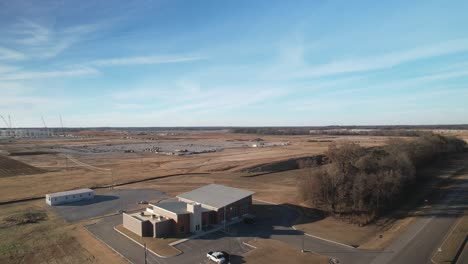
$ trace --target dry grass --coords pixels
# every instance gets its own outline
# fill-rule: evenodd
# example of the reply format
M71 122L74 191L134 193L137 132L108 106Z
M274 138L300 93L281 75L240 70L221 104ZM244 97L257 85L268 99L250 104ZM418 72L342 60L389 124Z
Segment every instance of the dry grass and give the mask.
M273 173L255 177L245 177L246 173L238 173L241 169L291 158L322 154L331 142L354 142L366 146L384 145L388 137L342 136L260 136L260 137L268 141L290 141L291 145L282 147L260 148L244 148L226 149L220 152L185 156L165 156L149 153L72 154L73 158L90 165L106 169L112 169L113 173L95 170L75 164L60 154L29 155L15 156L14 159L47 171L46 173L0 178L0 201L12 200L44 195L46 193L77 188L111 184L113 178L114 182L124 182L180 173L187 175L130 185L124 188L154 188L175 195L199 187L208 183L218 183L251 190L256 192L254 198L278 203L297 204L297 179L307 172L303 170L298 170ZM0 263L18 262L22 260L27 262L88 263L86 262L117 263L123 260L91 236L88 232L78 225L67 225L48 212L49 220L35 224L29 224L6 229L0 229L0 236L9 238L0 242ZM105 133L93 135L98 137L81 139L24 139L11 143L0 143L1 153L28 151L50 151L50 145L62 146L73 145L96 144L139 143L144 139L124 140L114 134ZM316 235L350 244L357 244L378 234L372 227L361 228L328 218L303 226L306 231ZM161 138L159 140L225 141L230 140L251 140L259 136L218 132L185 132L181 135ZM2 206L0 216L20 212L25 208L20 204L12 206ZM252 263L263 263L255 261L255 255L263 250L259 247L250 259ZM207 174L200 175L190 174L195 172ZM273 250L265 255L275 255ZM316 256L310 253L302 256ZM268 241L265 246L272 246ZM42 200L35 205L43 204ZM278 255L274 260L281 259ZM44 240L50 236L50 241ZM289 263L289 258L283 261ZM18 249L20 245L25 247Z
M436 263L453 263L454 258L457 252L461 248L462 244L468 233L468 216L463 216L452 230L450 234L446 238L441 246L442 252L436 251L432 258Z
M14 156L16 160L47 171L46 173L4 178L0 178L0 201L26 198L44 195L45 193L77 188L111 184L113 178L116 183L182 173L224 172L233 173L252 166L298 157L308 156L322 153L327 149L329 142L309 142L310 139L319 138L334 141L354 141L366 146L385 144L386 137L335 137L313 136L261 136L268 141L290 141L292 145L279 147L257 148L240 148L226 149L220 152L183 156L168 156L149 153L114 153L92 154L72 154L73 158L81 162L103 169L112 169L112 172L94 170L90 167L85 167L66 159L65 155L59 154L29 155ZM116 136L103 137L86 139L20 139L12 143L0 143L0 148L7 152L18 152L51 151L51 146L64 146L102 144L133 143L141 143L143 139L124 140ZM241 140L248 142L258 136L217 132L196 132L170 137L164 137L159 140L190 140L195 142Z
M44 172L44 171L35 167L8 157L1 155L0 156L0 177L7 177L24 175L33 174L38 174Z
M142 237L130 231L123 227L123 225L119 225L114 228L123 233L139 243L141 245L145 244L148 249L160 255L168 257L177 255L180 252L169 244L178 240L177 238L167 238L165 239L149 237Z
M8 219L18 219L19 217L26 216L28 212L47 212L48 219L39 221L35 223L27 223L24 221L20 221L15 224L1 225L0 230L0 263L110 263L107 261L112 261L112 263L122 263L121 258L112 253L109 249L100 251L106 253L105 256L98 255L88 247L82 247L86 244L74 236L82 227L73 225L68 225L51 213L38 202L32 202L13 205L3 206L0 212L0 221L4 222Z
M365 242L376 234L377 230L378 230L376 226L372 225L361 227L338 220L332 217L328 217L321 220L310 223L296 225L296 228L313 235L349 245L356 245L358 246Z
M255 240L247 242L257 248L245 254L243 260L247 263L265 264L276 263L300 264L304 263L319 264L324 264L328 263L328 257L322 256L312 252L305 252L303 253L290 247L290 246L282 242L276 240L266 239L262 239L258 240Z

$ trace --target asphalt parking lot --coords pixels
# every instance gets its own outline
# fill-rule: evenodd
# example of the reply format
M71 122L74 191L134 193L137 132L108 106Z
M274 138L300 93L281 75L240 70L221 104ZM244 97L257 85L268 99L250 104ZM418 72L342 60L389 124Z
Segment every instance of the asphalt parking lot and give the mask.
M212 263L206 258L206 253L210 251L223 251L228 252L231 256L231 263L244 263L243 254L253 249L242 243L258 237L263 238L268 238L275 234L275 236L291 236L295 237L302 234L297 231L289 229L290 223L296 216L295 212L285 207L279 206L273 206L263 203L255 202L258 211L267 212L265 215L257 215L257 224L251 225L247 225L242 222L228 227L226 232L219 231L200 237L188 240L175 246L184 253L177 256L168 258L161 258L148 252L147 259L147 263L165 264L180 263ZM122 215L114 215L99 219L97 223L86 227L92 234L112 248L120 253L132 263L144 263L144 252L143 248L114 230L113 228L122 223Z
M243 263L242 259L242 255L252 249L242 243L243 239L231 236L219 231L204 236L186 241L175 246L184 253L177 256L168 258L159 258L148 251L147 258L147 263L153 264L192 263L210 263L205 254L210 251L217 250L225 251L231 254L231 263ZM121 214L102 218L96 224L85 226L92 234L112 248L120 253L132 263L144 263L144 249L135 243L114 230L113 227L122 223L122 218Z
M223 251L228 252L231 256L231 263L244 263L242 255L253 249L248 246L241 243L247 239L243 238L230 236L224 232L218 231L205 236L189 240L174 247L184 252L185 253L174 258L174 262L170 263L214 263L207 260L206 253L210 251Z
M100 194L96 194L94 200L86 200L67 204L52 206L53 210L56 212L68 222L75 222L80 220L87 219L112 213L114 213L119 210L130 210L136 208L138 202L143 200L146 201L157 199L168 198L165 194L159 191L152 189L119 189Z

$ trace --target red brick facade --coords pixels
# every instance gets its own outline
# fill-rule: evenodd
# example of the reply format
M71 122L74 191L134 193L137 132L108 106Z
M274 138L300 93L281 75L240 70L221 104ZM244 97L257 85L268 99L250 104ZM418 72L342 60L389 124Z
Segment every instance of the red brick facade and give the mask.
M190 233L190 214L181 214L177 216L178 220L174 226L174 228L173 233L177 235L177 236L181 236Z
M251 213L252 203L252 196L247 197L227 206L224 208L220 208L216 213L216 220L215 224L220 224L225 219L224 216L224 209L226 209L226 220L229 221L233 219L233 218L240 217L246 214Z

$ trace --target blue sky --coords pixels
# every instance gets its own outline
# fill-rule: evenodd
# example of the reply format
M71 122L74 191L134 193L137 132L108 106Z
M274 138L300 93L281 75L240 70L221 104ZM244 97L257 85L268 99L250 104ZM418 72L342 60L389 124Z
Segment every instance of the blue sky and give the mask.
M468 1L462 1L361 1L100 1L0 1L0 114L11 116L14 127L42 126L41 115L49 127L60 126L60 114L65 126L76 127L97 126L282 126L405 124L468 124Z

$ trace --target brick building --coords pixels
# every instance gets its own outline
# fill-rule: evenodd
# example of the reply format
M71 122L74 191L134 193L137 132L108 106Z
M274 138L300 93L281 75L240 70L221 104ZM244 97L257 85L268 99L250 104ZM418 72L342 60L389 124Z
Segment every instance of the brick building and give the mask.
M150 204L146 211L129 214L123 213L123 223L124 227L141 236L165 237L172 236L181 236L186 234L199 232L211 225L216 225L235 220L251 212L252 200L253 192L249 191L216 184L211 184L177 196L178 202L163 202L155 204Z

